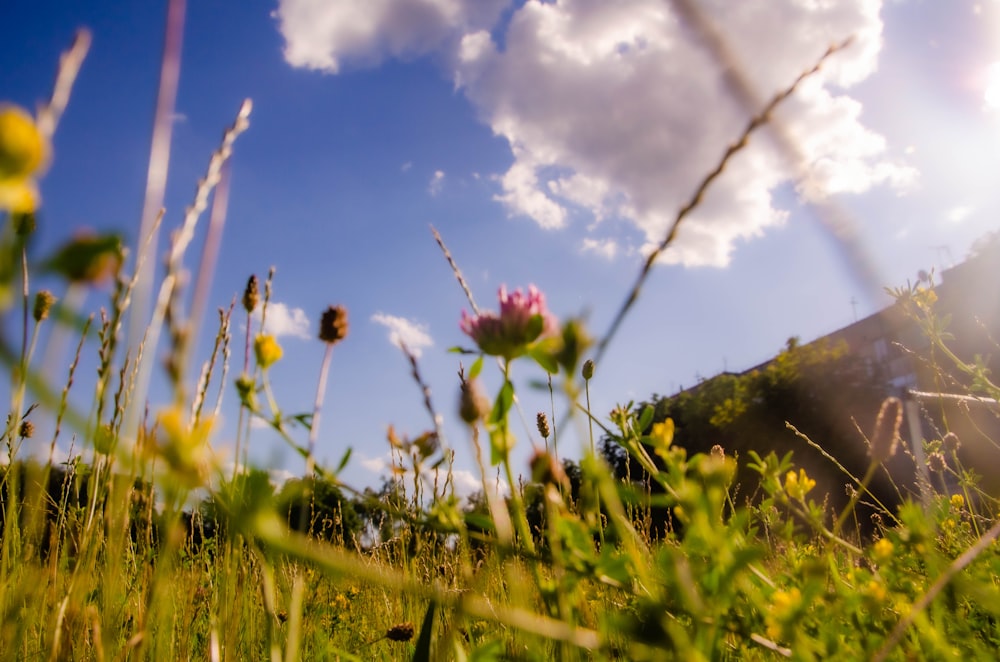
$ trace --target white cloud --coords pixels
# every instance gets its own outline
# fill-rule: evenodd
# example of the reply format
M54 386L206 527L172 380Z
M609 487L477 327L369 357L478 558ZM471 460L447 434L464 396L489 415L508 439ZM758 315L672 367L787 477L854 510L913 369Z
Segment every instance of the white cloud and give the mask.
M437 196L443 189L445 181L445 172L438 170L434 172L428 187L428 191L431 196Z
M412 57L438 50L446 46L464 32L492 25L508 2L504 0L336 0L279 0L279 7L273 14L286 41L284 53L286 59L291 65L337 73L345 60L364 65L375 65L387 57Z
M581 249L583 253L593 253L609 260L615 259L619 249L617 242L612 239L593 239L589 237L585 237L582 242Z
M403 343L413 355L419 358L424 348L433 346L433 340L429 334L426 325L404 318L378 312L372 316L371 320L386 327L390 330L389 341L399 348Z
M470 0L358 0L327 3L320 0L283 0L279 10L290 63L336 71L345 57L367 65L392 56L412 56L433 51L446 57L455 83L476 107L479 117L510 144L514 163L497 180L500 190L496 197L512 215L526 216L548 229L567 228L578 214L631 221L644 234L646 251L659 242L678 210L746 124L749 112L726 95L722 66L711 57L664 0L528 0L512 11L499 48L493 41L501 3ZM847 90L875 72L882 37L881 0L810 2L799 0L743 0L737 3L700 3L761 100L784 88L833 44L853 34L855 43L829 60L775 115L800 151L805 171L797 190L806 199L821 199L831 194L861 193L878 184L904 190L914 181L915 171L886 157L886 140L861 124L862 106ZM771 194L794 173L765 131L754 135L748 148L732 159L693 215L686 222L664 261L693 265L726 265L737 241L757 236L787 218ZM588 234L594 227L574 228Z
M412 161L406 161L401 167L401 172L407 172L411 169L413 164Z
M272 300L268 303L266 321L264 331L276 337L289 336L307 339L311 338L310 323L303 309L299 308L291 308L286 304ZM254 313L256 324L260 323L262 307L258 307Z

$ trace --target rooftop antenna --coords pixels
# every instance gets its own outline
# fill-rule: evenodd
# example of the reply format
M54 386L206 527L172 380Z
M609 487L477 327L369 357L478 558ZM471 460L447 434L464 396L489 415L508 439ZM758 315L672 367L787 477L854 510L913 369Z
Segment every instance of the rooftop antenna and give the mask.
M853 295L850 300L850 303L852 307L854 323L858 321L857 310L858 300Z

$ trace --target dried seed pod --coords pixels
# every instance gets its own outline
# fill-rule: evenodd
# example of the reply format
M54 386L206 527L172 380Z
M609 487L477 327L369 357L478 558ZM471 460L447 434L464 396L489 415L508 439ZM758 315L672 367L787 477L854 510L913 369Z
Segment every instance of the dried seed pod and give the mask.
M330 306L323 312L320 324L319 337L322 341L330 344L334 344L344 339L348 332L348 327L347 310L342 306Z

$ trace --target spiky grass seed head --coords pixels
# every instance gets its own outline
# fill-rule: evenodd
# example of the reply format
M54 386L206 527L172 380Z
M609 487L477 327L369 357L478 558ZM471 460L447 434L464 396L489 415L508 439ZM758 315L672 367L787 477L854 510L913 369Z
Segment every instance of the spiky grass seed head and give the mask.
M330 306L322 313L319 332L319 339L326 343L334 344L346 338L348 331L348 317L346 308L342 306Z
M545 412L538 412L536 418L537 427L539 432L543 439L548 439L551 433L549 423Z
M903 406L899 398L889 397L882 402L876 421L874 431L870 441L870 455L873 461L883 462L894 456L899 441L903 415Z
M33 318L36 322L40 322L47 318L52 307L57 298L48 290L42 290L36 294L33 309Z

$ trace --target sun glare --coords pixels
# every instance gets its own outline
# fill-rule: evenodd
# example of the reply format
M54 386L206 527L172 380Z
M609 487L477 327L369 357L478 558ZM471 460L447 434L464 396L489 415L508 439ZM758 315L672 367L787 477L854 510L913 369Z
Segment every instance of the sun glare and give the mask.
M986 109L990 111L996 112L1000 111L1000 60L990 65L987 71L985 88L983 97Z

